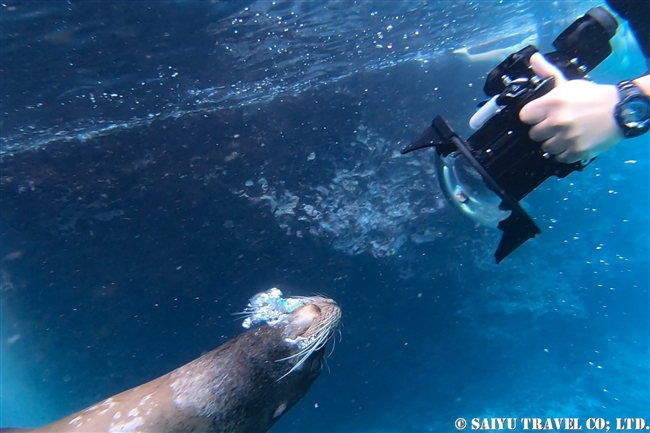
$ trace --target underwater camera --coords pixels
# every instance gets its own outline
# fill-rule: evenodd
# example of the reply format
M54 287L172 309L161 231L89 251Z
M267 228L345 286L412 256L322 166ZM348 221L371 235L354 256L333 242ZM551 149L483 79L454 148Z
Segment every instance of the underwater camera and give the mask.
M541 144L528 138L530 126L519 121L519 111L525 104L549 92L554 86L554 78L542 79L534 74L528 59L539 50L531 45L509 56L488 74L483 91L491 98L471 119L470 126L477 131L464 142L441 116L434 117L430 127L405 149L402 154L428 147L435 147L437 154L437 171L441 186L448 200L477 222L487 226L497 227L504 232L494 255L498 263L529 239L541 234L541 230L518 203L550 176L564 177L576 170L581 172L592 160L568 164L559 162L541 150ZM614 16L600 5L591 9L562 32L552 43L556 51L544 54L568 79L581 79L611 54L610 40L616 32L618 24Z

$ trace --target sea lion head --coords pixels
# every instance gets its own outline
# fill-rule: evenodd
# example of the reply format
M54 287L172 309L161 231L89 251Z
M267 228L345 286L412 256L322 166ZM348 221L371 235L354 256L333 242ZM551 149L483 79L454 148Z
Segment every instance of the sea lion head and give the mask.
M283 333L286 342L296 346L297 350L290 356L281 359L278 361L291 361L295 365L285 374L279 380L285 377L301 367L310 356L324 348L330 338L337 329L341 316L341 310L336 302L328 298L316 296L312 297L299 298L305 302L295 309L285 318L286 324ZM323 356L318 357L322 363Z
M154 431L251 432L265 432L297 403L309 390L322 371L327 343L337 329L341 316L341 310L333 300L321 296L307 297L284 297L279 289L273 288L252 297L243 313L245 317L243 325L248 331L232 339L198 359L170 373L170 387L173 392L173 403L192 423L187 422L181 428ZM191 425L194 430L187 429Z
M290 361L294 363L293 368L283 374L281 379L300 368L306 359L320 351L326 344L337 328L341 317L341 311L336 302L331 299L321 296L303 297L305 296L284 298L282 292L275 287L251 297L249 304L243 313L246 317L242 326L249 328L261 324L275 330L283 340L280 350L286 353L275 361Z
M341 318L341 310L333 300L320 296L283 298L281 292L276 288L254 296L244 314L248 316L243 326L262 325L243 334L242 346L250 355L246 357L249 361L248 370L256 370L254 384L246 394L250 402L242 412L256 413L255 417L246 416L246 426L240 431L266 431L272 425L304 396L321 373L324 362L327 343L335 333ZM260 364L257 368L252 368L251 359ZM240 417L238 428L243 425ZM237 389L242 390L240 382Z

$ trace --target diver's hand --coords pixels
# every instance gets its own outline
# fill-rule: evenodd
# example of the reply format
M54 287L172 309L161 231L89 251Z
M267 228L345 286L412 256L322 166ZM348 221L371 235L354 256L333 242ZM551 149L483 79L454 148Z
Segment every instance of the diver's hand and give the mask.
M542 142L542 150L555 156L558 161L568 163L591 158L614 146L624 138L614 118L614 110L619 100L618 89L613 85L601 85L585 80L566 80L562 73L539 53L535 53L530 59L533 70L540 78L555 77L555 87L547 94L527 104L520 110L519 117L522 122L533 125L529 133L531 139Z

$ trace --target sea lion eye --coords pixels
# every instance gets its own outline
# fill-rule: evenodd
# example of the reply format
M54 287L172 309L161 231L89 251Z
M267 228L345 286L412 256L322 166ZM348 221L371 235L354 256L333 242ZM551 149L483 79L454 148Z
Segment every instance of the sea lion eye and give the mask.
M322 370L323 366L323 361L322 357L316 357L312 362L311 366L311 370L314 372L319 372Z

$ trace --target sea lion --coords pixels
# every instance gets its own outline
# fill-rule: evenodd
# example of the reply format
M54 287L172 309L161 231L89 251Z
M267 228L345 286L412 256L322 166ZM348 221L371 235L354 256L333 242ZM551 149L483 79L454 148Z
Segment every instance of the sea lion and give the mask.
M325 345L336 329L341 315L340 308L333 300L322 297L281 298L281 292L276 288L255 296L244 313L248 316L243 326L250 326L264 321L262 326L251 329L201 357L157 379L123 392L58 421L40 428L20 431L45 432L202 432L266 432L275 422L304 396L319 375L324 361Z

